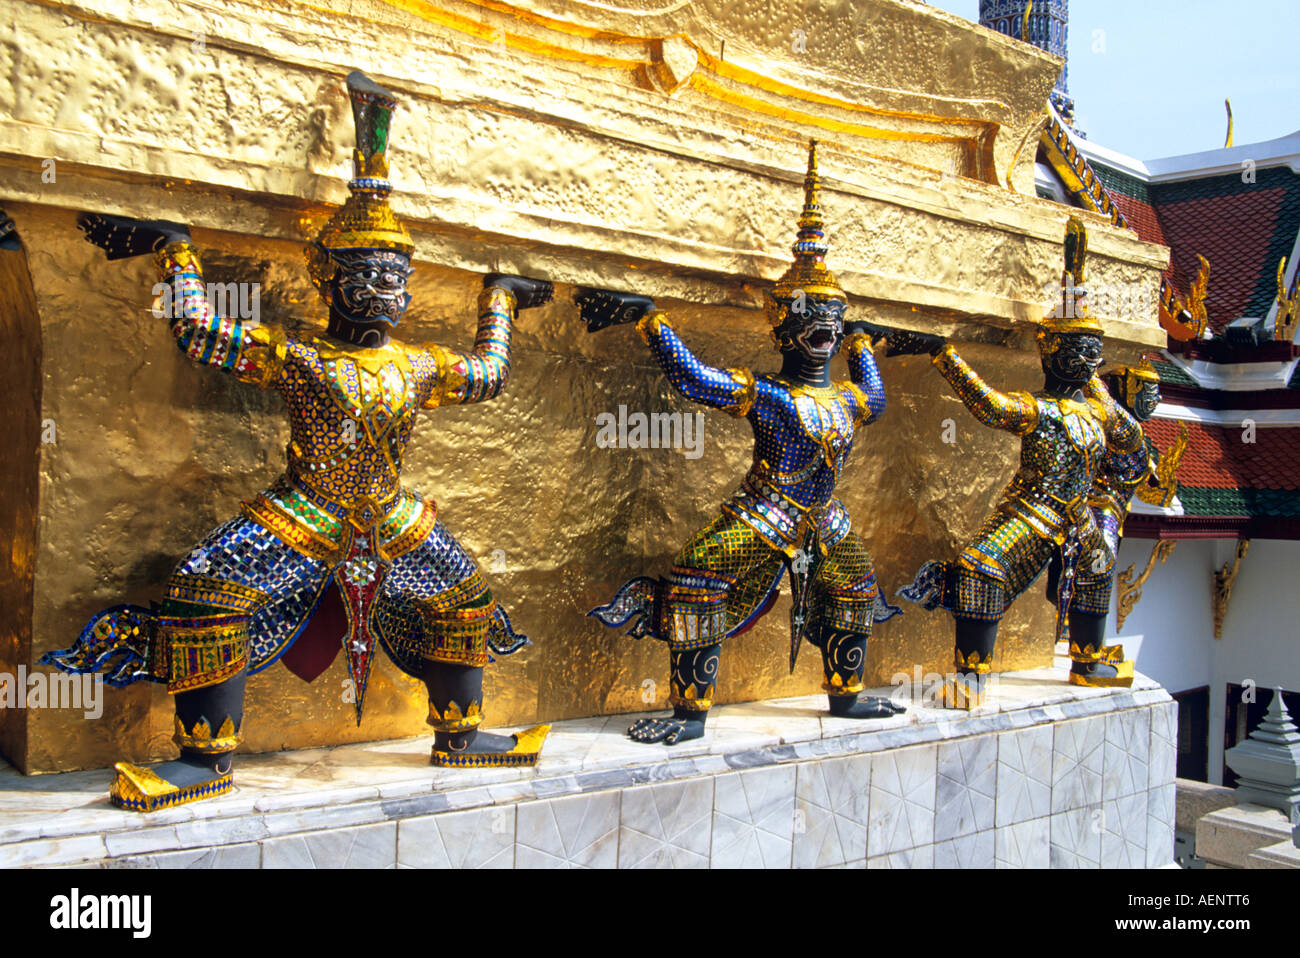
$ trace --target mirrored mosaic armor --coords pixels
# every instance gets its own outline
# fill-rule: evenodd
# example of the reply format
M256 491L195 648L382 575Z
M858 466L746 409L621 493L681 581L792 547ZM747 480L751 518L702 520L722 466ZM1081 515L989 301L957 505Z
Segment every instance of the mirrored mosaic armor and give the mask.
M170 327L182 351L193 361L229 371L241 380L278 392L284 400L291 427L286 472L276 483L243 504L240 514L200 542L176 571L168 585L168 603L226 613L210 616L162 614L157 656L149 670L173 692L208 686L246 668L254 674L278 659L302 630L329 583L337 586L347 612L348 636L344 642L360 720L374 650L381 643L404 672L420 677L426 660L481 666L487 663L489 632L496 652L512 652L521 645L471 559L438 521L436 504L400 482L404 456L419 411L494 398L507 380L514 296L496 287L481 293L479 329L473 353L461 353L438 346L414 347L392 341L379 348L357 347L325 337L297 339L269 325L252 326L216 314L207 301L196 251L188 242L166 245L156 256L163 278L172 285L178 315Z
M1108 450L1097 473L1089 498L1090 507L1110 552L1117 557L1129 505L1136 491L1156 471L1151 450L1144 437L1142 442L1130 451ZM1088 392L1105 398L1111 398L1131 415L1139 426L1150 418L1159 402L1159 378L1151 364L1145 360L1137 366L1108 369L1106 375L1090 382ZM1082 579L1076 584L1074 606L1103 619L1109 614L1115 571L1113 566L1108 574L1088 580ZM1109 662L1124 661L1122 645L1103 647L1104 656Z
M387 335L407 308L412 239L389 208L386 149L393 96L357 72L347 78L358 138L349 198L306 251L309 271L331 313L326 335L295 336L273 325L221 315L210 302L197 251L183 226L92 215L81 219L88 238L116 258L152 251L163 282L155 312L167 317L178 346L189 359L281 395L291 424L285 472L274 484L243 503L239 513L201 540L171 575L164 603L152 609L120 605L96 615L71 649L47 654L42 661L72 672L103 671L115 686L149 679L176 693L176 737L183 758L151 770L120 762L110 795L123 808L148 811L222 793L231 786L229 758L241 739L244 679L279 660L310 681L344 651L360 725L373 659L381 647L403 672L426 681L430 695L429 723L435 728L434 765L529 765L536 761L548 725L509 738L478 733L484 719L481 670L495 654L511 654L527 644L489 590L475 562L440 522L435 502L400 481L407 447L420 410L489 400L499 394L510 374L511 325L517 310L547 302L551 284L521 277L489 275L479 298L478 332L471 352L398 343ZM342 615L317 615L330 601Z
M687 399L748 420L755 438L752 466L736 491L722 506L719 515L680 550L665 579L637 578L623 585L611 602L590 613L609 627L629 626L629 635L661 638L670 649L670 698L675 718L640 722L629 733L638 740L673 743L702 734L703 720L713 701L722 640L746 630L773 605L783 575L789 572L793 596L791 669L803 638L822 648L827 691L836 714L870 717L895 714L891 702L860 701L867 639L874 623L898 612L881 600L872 561L834 490L858 429L875 421L885 411L885 391L871 352L872 338L857 330L844 338L843 312L848 299L823 262L826 251L814 143L811 148L794 265L772 292L768 310L775 338L785 360L780 374L759 376L744 368L715 368L701 361L685 345L662 311L650 310L640 317L636 327L673 387ZM589 291L578 296L592 329L609 324L597 314L603 293ZM832 383L826 365L843 343L850 379Z
M1080 221L1073 219L1067 232L1061 303L1046 316L1038 338L1046 381L1043 391L1002 393L990 386L948 344L938 351L933 363L979 422L1021 436L1020 466L988 519L954 561L929 561L900 595L929 609L943 607L957 619L956 659L959 681L945 688L945 703L966 709L980 703L983 676L991 672L997 624L1015 599L1049 567L1048 598L1057 605L1057 640L1073 633L1071 683L1131 685L1132 663L1114 661L1101 645L1106 609L1093 611L1098 597L1108 593L1116 559L1117 537L1106 533L1109 507L1102 503L1111 485L1122 487L1131 482L1134 457L1146 457L1142 431L1134 417L1114 399L1095 374L1101 359L1101 327L1088 311L1083 281L1087 239Z

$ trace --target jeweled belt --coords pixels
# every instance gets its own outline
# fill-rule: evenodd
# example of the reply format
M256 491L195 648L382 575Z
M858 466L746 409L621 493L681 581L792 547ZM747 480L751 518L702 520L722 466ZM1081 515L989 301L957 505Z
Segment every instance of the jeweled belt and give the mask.
M337 518L349 521L362 528L370 528L385 517L403 494L400 486L385 500L370 500L352 507L342 505L314 491L287 473L286 478L293 489L322 510Z

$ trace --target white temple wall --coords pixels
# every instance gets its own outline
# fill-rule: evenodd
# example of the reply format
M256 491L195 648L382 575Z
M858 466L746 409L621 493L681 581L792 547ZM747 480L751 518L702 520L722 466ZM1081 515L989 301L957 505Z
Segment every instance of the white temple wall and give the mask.
M1213 572L1231 560L1236 540L1181 540L1165 564L1155 568L1121 633L1116 632L1113 604L1109 634L1122 636L1126 649L1137 652L1136 668L1175 694L1207 685L1210 690L1208 764L1210 782L1221 784L1227 685L1253 682L1263 701L1272 687L1300 691L1300 583L1295 576L1300 564L1300 543L1293 541L1254 539L1235 580L1220 639L1213 638ZM1147 539L1128 539L1121 545L1119 567L1143 569L1154 543Z

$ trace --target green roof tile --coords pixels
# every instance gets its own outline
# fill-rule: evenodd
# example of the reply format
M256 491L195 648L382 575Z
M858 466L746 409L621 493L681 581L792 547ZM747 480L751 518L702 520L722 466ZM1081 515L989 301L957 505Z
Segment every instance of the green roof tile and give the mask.
M1153 360L1152 363L1156 370L1161 382L1180 386L1199 387L1198 383L1180 367L1172 363L1157 360Z
M1192 516L1237 517L1300 517L1300 491L1257 489L1218 489L1180 486L1177 494L1186 514Z

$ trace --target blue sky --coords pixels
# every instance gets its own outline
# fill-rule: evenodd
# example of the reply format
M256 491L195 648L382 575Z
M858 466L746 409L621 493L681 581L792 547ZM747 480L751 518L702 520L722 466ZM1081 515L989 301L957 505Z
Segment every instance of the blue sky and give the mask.
M1300 131L1300 3L1295 0L1071 0L1069 90L1076 103L1076 120L1091 141L1144 160L1222 147L1226 130L1225 97L1231 98L1235 122L1235 144L1240 146ZM978 22L978 0L932 0L932 5Z

